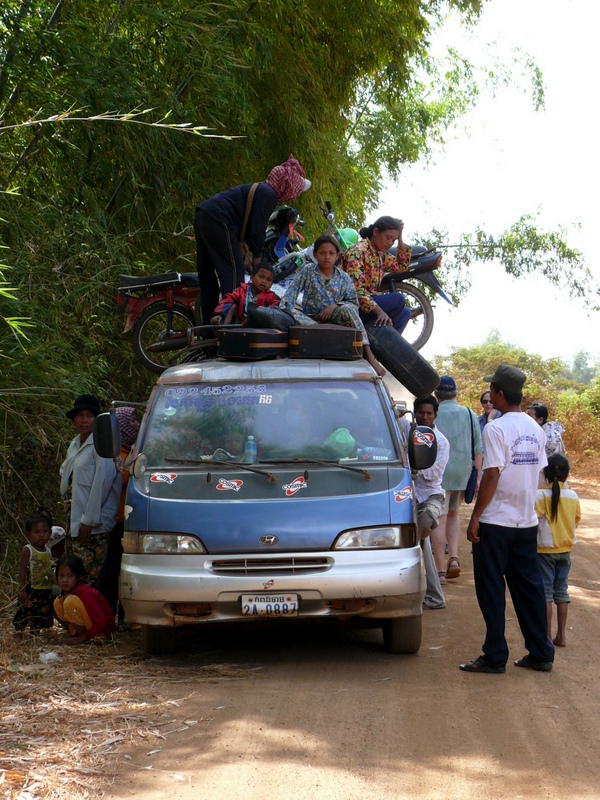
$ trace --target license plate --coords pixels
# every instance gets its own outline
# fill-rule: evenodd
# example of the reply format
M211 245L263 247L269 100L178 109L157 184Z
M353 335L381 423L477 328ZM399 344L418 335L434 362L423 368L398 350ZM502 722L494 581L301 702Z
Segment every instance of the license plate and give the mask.
M293 617L298 616L298 595L294 594L284 594L280 595L241 595L242 616L248 616L285 617Z

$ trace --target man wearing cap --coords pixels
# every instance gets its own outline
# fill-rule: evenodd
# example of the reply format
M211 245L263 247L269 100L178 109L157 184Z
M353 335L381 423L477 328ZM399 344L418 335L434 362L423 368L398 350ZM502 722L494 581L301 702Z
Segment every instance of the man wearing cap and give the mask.
M467 530L467 538L472 544L474 574L477 599L487 628L481 656L459 666L464 672L503 673L509 655L505 636L505 579L509 589L528 653L514 662L515 666L540 671L551 671L554 658L554 648L548 637L545 597L537 559L537 520L535 504L539 472L547 463L544 432L534 420L521 410L522 390L526 375L514 366L501 364L493 375L484 379L489 385L494 408L502 412L502 416L493 420L484 427L483 436L484 449L483 474L476 503Z
M297 198L311 186L300 163L291 154L287 161L273 168L265 180L255 184L244 184L224 191L208 199L196 207L194 226L197 251L197 269L201 292L202 317L205 324L209 322L219 301L219 292L223 297L237 288L246 278L240 243L244 241L252 252L254 265L260 263L269 217L278 203L286 203Z
M73 423L78 435L71 441L65 460L60 468L61 482L61 493L65 499L71 494L70 523L67 550L82 558L90 584L99 589L100 574L107 552L110 532L115 525L121 492L122 477L117 473L113 460L100 457L95 450L93 442L93 428L96 416L101 413L99 401L94 395L81 395L75 399L73 407L65 414Z
M443 476L442 486L445 492L445 500L438 526L431 534L435 560L441 583L445 583L447 578L454 579L460 575L460 566L458 555L460 532L460 522L458 514L473 465L480 471L482 460L482 444L480 427L476 415L469 409L458 404L456 383L451 376L443 376L435 393L440 405L435 425L448 440L450 445L450 455ZM445 564L445 547L448 542L448 560Z

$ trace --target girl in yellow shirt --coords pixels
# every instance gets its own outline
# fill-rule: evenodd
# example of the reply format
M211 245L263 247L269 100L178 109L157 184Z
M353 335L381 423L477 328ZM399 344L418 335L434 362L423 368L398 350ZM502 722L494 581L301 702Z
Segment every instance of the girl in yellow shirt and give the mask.
M539 519L538 536L538 560L542 576L547 605L548 636L556 646L566 647L566 629L567 611L570 600L568 592L568 576L571 563L570 552L575 540L575 530L581 519L580 503L576 493L566 485L570 467L568 459L559 452L551 455L543 472L547 485L538 490L535 509ZM557 621L558 627L556 637L552 639L551 629L553 601L557 607Z

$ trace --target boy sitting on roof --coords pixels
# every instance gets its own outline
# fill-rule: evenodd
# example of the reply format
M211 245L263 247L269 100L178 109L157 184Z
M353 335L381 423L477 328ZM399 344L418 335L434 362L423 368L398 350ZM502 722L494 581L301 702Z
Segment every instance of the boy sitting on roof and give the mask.
M253 304L260 306L279 306L279 297L270 290L274 276L274 271L271 265L264 263L260 263L253 266L251 279L250 283L243 283L232 292L226 294L217 307L210 321L212 325L230 324L237 321L246 323L248 305Z

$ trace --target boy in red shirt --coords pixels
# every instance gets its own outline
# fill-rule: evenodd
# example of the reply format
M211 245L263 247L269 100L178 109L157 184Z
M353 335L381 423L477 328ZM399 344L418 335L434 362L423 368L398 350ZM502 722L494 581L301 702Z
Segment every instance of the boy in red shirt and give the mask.
M212 325L230 324L239 320L244 325L246 320L248 305L253 303L260 307L269 306L274 307L279 305L279 298L274 292L270 291L274 276L274 271L271 265L263 263L254 265L250 283L244 283L232 292L226 294L217 307L210 321Z

